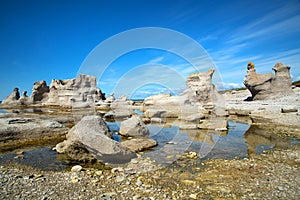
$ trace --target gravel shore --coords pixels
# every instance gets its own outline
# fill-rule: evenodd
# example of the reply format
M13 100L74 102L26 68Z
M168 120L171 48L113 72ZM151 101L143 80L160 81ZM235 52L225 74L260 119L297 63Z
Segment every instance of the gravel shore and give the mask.
M178 160L173 164L167 167L160 167L150 160L141 158L133 160L129 165L108 170L102 170L85 167L83 171L75 172L68 171L62 172L42 171L25 166L15 165L8 165L0 166L0 184L1 188L0 199L300 199L300 148L293 149L274 151L270 151L260 155L256 155L250 159L216 160L209 160L201 163L199 159L193 159L183 158Z

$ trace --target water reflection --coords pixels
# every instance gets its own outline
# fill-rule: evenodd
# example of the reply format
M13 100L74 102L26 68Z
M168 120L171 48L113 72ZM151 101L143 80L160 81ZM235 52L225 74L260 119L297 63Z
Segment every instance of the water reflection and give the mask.
M293 140L298 141L295 139L291 140L290 138L286 138L282 137L275 133L277 131L274 129L268 129L260 125L253 125L244 133L244 138L246 142L248 151L248 155L250 156L254 154L259 154L263 152L265 150L272 149L270 148L284 149L290 146L291 145Z
M210 130L181 130L178 126L166 125L162 126L152 125L148 125L150 133L150 138L154 139L158 142L158 146L143 154L144 157L149 157L162 164L170 164L179 158L183 153L191 151L197 152L200 156L201 160L223 158L223 159L242 158L250 157L255 154L259 154L268 149L278 148L282 149L297 145L300 145L300 141L295 139L280 137L274 132L279 131L274 128L272 129L257 125L250 125L241 123L229 122L228 132L221 132ZM46 170L63 170L67 165L63 157L57 157L56 152L50 149L56 144L40 147L31 147L31 149L24 149L24 157L15 159L16 153L8 153L0 155L0 164L11 162L17 162L22 164L29 165ZM111 130L116 134L119 130L120 122L109 122L108 124ZM118 135L114 134L115 140L120 141L124 139Z

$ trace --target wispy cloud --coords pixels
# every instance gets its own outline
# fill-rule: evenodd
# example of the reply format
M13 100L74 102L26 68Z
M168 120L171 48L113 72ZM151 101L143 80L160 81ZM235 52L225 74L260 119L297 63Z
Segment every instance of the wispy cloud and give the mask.
M160 63L163 59L164 61L164 57L162 56L155 58L150 60L148 63L149 64Z
M229 44L244 42L251 39L255 40L260 39L258 40L263 40L266 38L276 37L289 34L296 33L300 32L300 26L297 25L300 19L299 10L300 8L299 3L295 4L288 3L284 6L277 9L267 14L263 17L259 19L244 25L244 26L237 28L234 32L228 39L227 43L231 43Z

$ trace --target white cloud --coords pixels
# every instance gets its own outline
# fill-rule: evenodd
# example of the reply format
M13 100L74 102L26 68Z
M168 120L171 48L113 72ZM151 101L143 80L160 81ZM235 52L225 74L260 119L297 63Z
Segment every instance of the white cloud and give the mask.
M230 89L239 88L246 87L242 84L244 83L236 83L232 82L228 83L224 82L218 82L216 85L216 86L218 89L219 90Z
M164 59L164 58L165 57L161 56L150 60L148 63L148 64L152 63L150 64L158 63Z

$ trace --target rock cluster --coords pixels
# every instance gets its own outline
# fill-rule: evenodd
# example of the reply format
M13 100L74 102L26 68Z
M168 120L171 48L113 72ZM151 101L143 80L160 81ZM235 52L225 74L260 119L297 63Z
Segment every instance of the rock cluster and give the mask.
M59 153L64 153L68 155L71 159L83 162L89 162L99 160L103 162L114 163L118 163L129 162L132 158L136 157L136 154L126 148L122 146L117 142L112 139L112 135L107 125L100 116L86 116L78 123L68 132L66 140L56 145L55 149Z
M20 99L19 89L15 88L12 94L5 99L1 104L14 104L29 105L33 104L52 105L63 106L84 107L88 107L98 101L105 99L105 95L96 85L96 78L92 76L84 75L81 74L76 78L68 80L53 80L48 87L46 81L39 81L35 82L33 87L31 96L27 98L27 91L24 92L22 97Z
M201 119L208 118L212 114L215 116L222 116L226 115L225 111L222 107L218 107L218 103L220 96L212 82L212 77L214 73L214 70L210 70L207 72L193 73L187 77L186 84L186 89L181 95L177 96L172 96L169 94L163 94L151 96L144 100L144 114L146 118L150 118L150 121L164 122L166 118L177 118L182 121L189 124L182 124L181 128L188 129L196 129L204 126L198 126L197 124L201 123ZM220 129L225 130L227 126L223 127L214 127Z
M254 64L251 62L249 62L247 68L247 74L244 80L244 85L248 88L252 95L252 99L255 100L262 100L276 98L292 94L292 84L290 74L290 67L279 62L272 68L275 72L275 77L273 73L263 74L259 74L256 72Z

